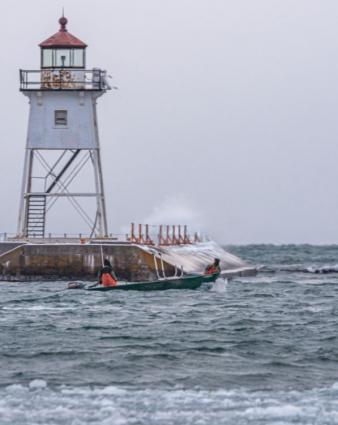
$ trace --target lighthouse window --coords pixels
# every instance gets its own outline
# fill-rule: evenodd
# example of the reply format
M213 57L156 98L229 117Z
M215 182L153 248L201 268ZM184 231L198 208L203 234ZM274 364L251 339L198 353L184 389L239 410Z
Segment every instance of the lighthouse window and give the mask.
M72 65L75 67L84 67L84 49L74 49L73 52L73 61Z
M43 49L43 67L52 67L53 65L53 50L51 49Z
M70 62L70 55L71 51L68 49L58 49L55 51L56 55L56 67L68 67L71 65Z
M84 68L85 64L85 49L79 48L70 49L54 48L55 49L44 48L42 51L42 68L60 68L67 67Z
M56 110L55 113L55 126L66 126L67 124L67 111L65 110Z

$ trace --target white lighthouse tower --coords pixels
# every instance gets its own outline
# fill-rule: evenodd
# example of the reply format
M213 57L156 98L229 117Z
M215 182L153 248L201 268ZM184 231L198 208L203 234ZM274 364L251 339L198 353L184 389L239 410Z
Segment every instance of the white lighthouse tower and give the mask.
M59 199L67 199L89 227L88 233L101 237L107 236L107 225L96 108L96 100L110 88L106 79L106 72L96 68L86 71L86 44L67 31L67 20L64 16L59 19L60 28L58 32L40 44L41 52L41 66L39 70L20 70L20 90L29 98L30 110L18 227L18 234L23 237L44 237L50 208L57 208ZM73 190L80 171L86 166L92 167L92 190L83 191L83 178L81 190ZM95 203L91 217L81 203L84 197ZM89 188L90 176L86 174L85 185ZM61 209L60 220L67 220Z

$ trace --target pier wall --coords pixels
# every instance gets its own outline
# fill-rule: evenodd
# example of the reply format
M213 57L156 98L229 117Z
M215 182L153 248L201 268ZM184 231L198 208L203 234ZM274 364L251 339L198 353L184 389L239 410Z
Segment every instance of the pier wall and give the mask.
M71 279L95 280L98 272L102 265L101 245L87 244L83 245L79 244L13 244L12 248L0 254L0 280L48 280ZM110 260L117 276L122 280L147 280L157 278L154 266L153 255L144 251L135 245L102 245L102 256ZM166 271L173 274L173 267L165 263Z
M0 242L0 256L5 253L19 246L23 245L23 243L17 242Z
M172 248L168 247L149 247L133 244L99 244L91 243L87 244L71 243L6 243L0 244L0 280L18 281L59 280L68 280L73 279L95 281L99 270L102 266L102 258L107 258L111 263L119 280L144 281L158 279L157 270L162 278L162 263L166 277L174 276L175 270L182 268L189 273L203 273L205 266L211 262L216 257L221 259L222 273L226 276L254 274L256 269L247 265L244 261L226 252L219 246L213 242ZM157 258L156 265L158 270L155 269L154 254Z

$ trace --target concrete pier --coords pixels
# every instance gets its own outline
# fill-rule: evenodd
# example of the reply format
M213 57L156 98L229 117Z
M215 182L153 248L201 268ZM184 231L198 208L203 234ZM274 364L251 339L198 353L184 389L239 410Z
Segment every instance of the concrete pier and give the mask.
M194 272L199 273L203 272L205 266L216 257L221 259L222 272L226 276L255 274L256 269L238 258L226 252L219 246L213 242L173 247L144 246L131 243L112 243L106 242L98 243L94 241L90 243L34 243L14 241L0 243L0 280L19 281L63 280L76 279L94 281L102 264L102 257L109 258L119 279L131 281L144 281L157 279L157 272L162 272L162 264L166 277L175 275L175 269L183 267L184 271L190 273Z

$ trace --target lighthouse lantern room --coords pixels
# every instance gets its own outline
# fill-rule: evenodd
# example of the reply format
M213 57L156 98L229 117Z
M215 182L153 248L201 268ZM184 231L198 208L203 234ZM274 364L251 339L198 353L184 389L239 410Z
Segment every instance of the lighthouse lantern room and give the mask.
M40 44L41 52L41 66L39 70L20 70L20 89L29 99L30 108L18 227L18 234L25 238L45 237L47 229L49 211L57 207L60 199L67 199L83 219L90 235L107 236L107 225L96 107L97 98L110 89L105 71L98 68L86 70L86 44L68 32L66 19L63 15L59 20L60 28L58 32ZM92 171L93 191L72 190L77 177L83 168L89 164ZM94 213L91 217L80 202L81 198L91 199L95 204L93 209ZM89 186L90 176L86 175L85 183Z

